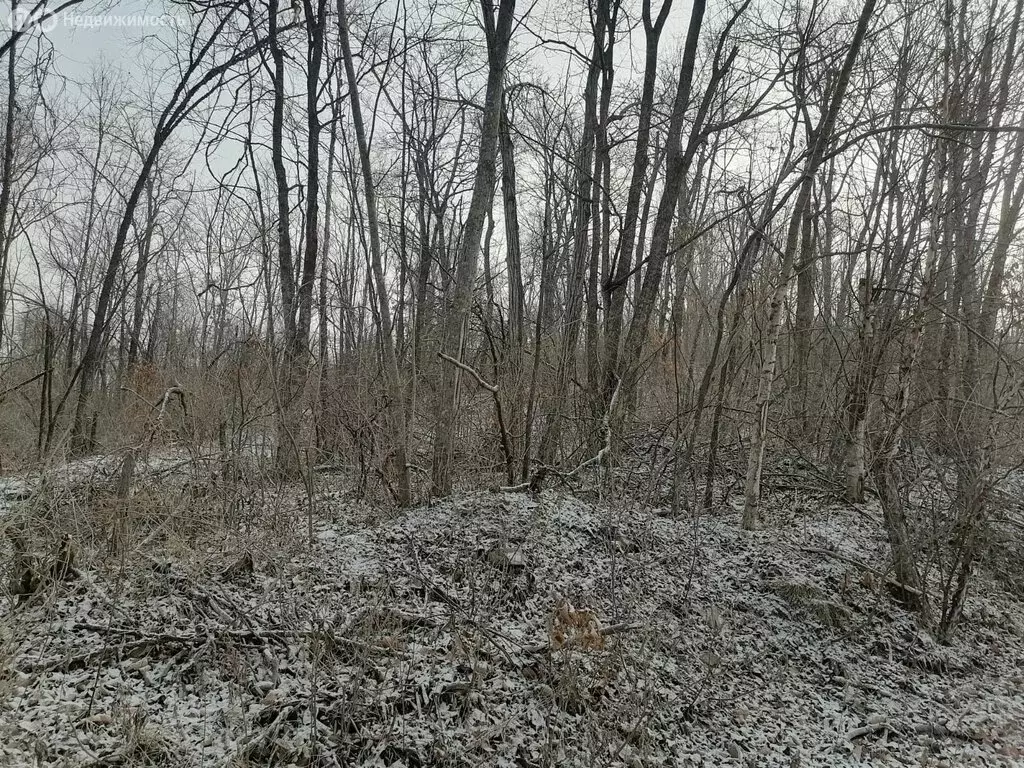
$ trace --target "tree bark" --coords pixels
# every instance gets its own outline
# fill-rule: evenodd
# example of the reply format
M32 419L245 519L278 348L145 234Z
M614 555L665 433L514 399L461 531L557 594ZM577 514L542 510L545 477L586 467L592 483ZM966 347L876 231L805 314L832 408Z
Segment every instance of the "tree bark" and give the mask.
M375 189L370 157L349 36L349 29L345 0L337 0L339 35L349 96L361 167L369 234L372 278L377 304L378 334L390 404L387 414L388 431L394 447L394 454L391 460L397 479L397 501L402 506L409 506L413 500L408 448L406 398L400 372L393 334L393 325L390 306L390 296L386 285Z
M612 272L602 286L603 299L606 310L604 328L605 397L609 399L615 387L628 282L633 269L633 254L636 247L641 202L647 181L650 158L650 137L657 72L660 37L672 5L672 0L664 0L656 19L652 20L650 0L643 0L642 15L645 37L645 64L639 112L639 121L632 173L619 241L619 249Z
M7 92L2 153L2 166L0 166L0 354L3 350L7 307L7 276L10 247L8 217L10 212L13 181L14 150L14 125L17 105L16 101L17 89L16 70L17 52L16 37L12 35L9 45L6 88ZM18 11L18 0L11 0L11 19L15 18Z
M481 238L494 193L498 144L506 62L514 18L515 0L500 0L496 15L490 0L480 0L487 44L488 74L475 179L458 256L452 298L444 320L443 343L448 355L461 362L465 345L466 327L470 312L477 273ZM458 422L459 383L461 371L457 366L449 366L442 372L442 381L438 394L432 474L432 494L440 496L450 495L452 488L453 439Z
M830 144L839 112L844 100L854 66L867 32L877 0L866 0L863 7L841 71L818 129L815 133L813 145L801 175L799 192L790 218L779 277L771 303L765 347L758 379L758 390L754 408L755 418L748 457L742 525L747 531L757 528L760 523L760 487L767 433L769 409L776 369L779 335L781 330L784 300L787 293L797 251L803 214L810 202L814 178L823 161L826 148Z

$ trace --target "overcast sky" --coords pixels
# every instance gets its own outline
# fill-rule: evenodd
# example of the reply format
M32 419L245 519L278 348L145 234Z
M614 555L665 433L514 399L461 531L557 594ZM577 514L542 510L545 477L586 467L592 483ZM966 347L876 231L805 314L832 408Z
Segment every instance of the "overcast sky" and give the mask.
M142 72L139 41L145 35L160 32L160 26L169 22L168 16L183 12L164 0L87 0L81 4L47 21L47 36L54 46L59 72L74 79L86 74L94 64L104 61L130 75ZM518 0L517 9L518 15L530 10L528 22L530 29L540 34L557 34L562 38L573 26L583 26L585 0L540 0L534 4L528 0ZM679 50L689 17L692 0L675 0L661 42L665 57ZM534 50L530 56L531 63L557 77L564 75L564 59L557 47L530 47ZM643 66L643 29L634 28L630 46L620 39L617 55L621 67L629 59L637 70ZM10 28L12 0L0 0L0 24L6 29ZM624 9L630 18L639 20L640 0L624 0ZM16 0L22 12L38 0ZM452 0L453 5L463 6L473 0ZM565 41L576 44L585 42L570 37ZM410 7L427 0L408 0ZM654 0L656 14L660 0Z
M138 42L148 31L157 30L159 23L167 23L167 19L159 19L169 6L160 0L107 0L103 2L85 2L45 21L47 36L53 44L61 71L72 77L102 59L106 59L116 66L130 72L137 58ZM0 0L0 23L8 30L12 22L12 0ZM24 13L27 7L35 4L35 0L18 0L18 8Z

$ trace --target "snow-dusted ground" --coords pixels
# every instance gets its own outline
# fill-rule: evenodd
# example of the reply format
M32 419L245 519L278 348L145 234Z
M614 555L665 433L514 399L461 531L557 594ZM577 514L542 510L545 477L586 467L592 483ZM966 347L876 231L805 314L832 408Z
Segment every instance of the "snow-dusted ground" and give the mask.
M631 504L585 501L556 491L539 496L469 492L430 507L384 514L325 490L315 510L315 545L305 544L301 493L285 494L271 510L292 527L277 533L260 524L244 535L199 527L193 538L160 540L118 562L82 555L82 576L5 613L0 628L0 765L627 766L828 766L833 765L1024 766L1024 610L998 579L981 571L955 644L940 647L886 591L840 557L853 557L884 570L887 552L876 512L783 491L766 497L766 530L744 535L732 508L694 520ZM223 575L244 550L252 553L255 570ZM589 610L605 633L599 640Z
M17 503L28 498L45 483L52 487L65 489L85 486L95 482L110 482L118 473L123 457L111 455L98 455L55 461L42 471L0 477L0 521L4 518ZM137 475L146 475L178 468L190 462L192 458L184 451L165 449L139 459L135 471Z

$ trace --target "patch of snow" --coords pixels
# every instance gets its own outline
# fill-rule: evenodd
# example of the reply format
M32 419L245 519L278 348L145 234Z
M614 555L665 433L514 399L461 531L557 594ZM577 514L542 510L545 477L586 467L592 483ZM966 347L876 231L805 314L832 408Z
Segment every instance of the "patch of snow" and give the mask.
M766 528L752 535L739 530L739 511L675 521L649 505L588 501L550 490L537 497L476 491L397 514L373 516L338 499L318 505L314 546L265 534L252 540L256 573L225 582L215 576L238 557L227 536L192 552L193 560L158 555L167 572L137 562L120 572L86 568L82 578L8 613L1 621L12 672L0 684L0 764L94 765L98 762L176 765L333 765L658 766L1017 765L1024 759L1024 644L1021 601L981 572L964 627L950 647L938 646L885 591L863 585L843 562L808 550L827 550L884 568L885 540L870 505L860 510L787 492L766 495ZM608 633L599 641L559 643L555 639L559 610L594 616ZM793 597L807 592L836 607L834 615L815 612Z

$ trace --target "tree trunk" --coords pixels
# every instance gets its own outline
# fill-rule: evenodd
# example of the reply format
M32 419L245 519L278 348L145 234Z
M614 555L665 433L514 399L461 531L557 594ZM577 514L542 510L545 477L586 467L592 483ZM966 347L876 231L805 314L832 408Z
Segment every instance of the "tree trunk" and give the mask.
M306 180L303 255L300 269L296 269L290 251L280 253L282 287L285 283L284 272L297 275L300 283L291 286L291 301L286 304L286 319L278 421L276 469L283 478L298 478L302 470L300 442L305 402L305 387L310 365L309 344L313 305L313 294L319 250L320 225L319 214L320 192L319 178L320 146L319 95L326 20L326 0L301 0L307 37L306 66L306 160L307 176ZM283 113L283 80L284 76L283 49L275 33L273 51L275 74L274 124L276 146L279 140ZM287 229L287 186L282 188L283 170L281 149L278 145L275 154L275 172L278 181L279 225ZM290 247L286 232L280 246Z
M12 35L9 47L6 88L7 92L2 153L2 166L0 166L0 354L3 354L3 346L7 307L7 283L8 261L10 249L8 217L10 211L13 180L14 150L14 124L17 106L16 101L17 92L16 69L17 53L16 38ZM18 0L12 0L10 18L15 20L18 10Z
M794 333L795 343L796 389L794 394L797 406L797 429L798 437L806 437L810 431L810 380L808 368L813 337L816 275L813 233L814 213L809 204L803 215L801 238L801 256L797 271L797 296Z
M375 190L368 144L362 113L350 42L345 0L337 0L339 35L346 77L349 85L349 96L362 173L370 246L372 281L376 296L378 332L390 405L387 413L388 431L394 447L392 462L397 479L397 500L402 507L412 504L412 491L408 449L406 402L393 335L393 326L390 307L390 297L386 286Z
M664 0L657 17L652 21L650 0L643 0L642 15L645 37L645 64L639 112L639 121L632 173L619 241L619 250L611 275L602 286L604 305L606 309L604 329L605 397L609 399L616 385L625 304L628 282L633 269L633 255L637 241L637 227L640 221L640 206L648 175L650 138L658 62L658 52L660 37L672 5L672 0Z
M558 347L558 355L553 389L549 398L547 418L539 449L541 471L555 463L561 445L564 413L569 395L570 382L576 362L576 352L582 321L587 279L589 221L592 213L594 140L596 135L598 87L601 55L606 24L606 0L601 0L598 5L598 14L584 94L584 123L579 147L576 156L575 202L573 207L572 252L567 279L564 321Z
M525 295L522 273L520 231L517 196L515 155L507 106L503 96L500 138L500 147L502 176L501 180L506 241L506 263L509 291L508 330L505 337L503 354L504 368L501 387L508 406L508 428L513 452L522 457L520 443L525 429L524 418L525 412L524 405L523 356L526 342L525 329Z
M681 141L683 122L690 100L699 40L706 4L705 0L695 0L692 8L676 92L674 97L666 139L666 172L661 199L656 213L647 267L629 326L625 346L626 356L619 364L619 377L622 381L623 392L619 397L627 409L633 401L641 373L640 368L647 342L650 323L660 289L678 199L694 156L701 140L702 127L714 90L735 54L731 55L724 68L715 71L696 116L684 151Z
M470 312L477 273L481 238L493 197L496 173L496 160L500 128L505 67L514 18L515 0L501 0L496 17L490 0L480 0L487 41L488 73L475 180L459 251L452 298L444 320L443 343L449 356L461 362L465 344L466 327ZM453 438L457 427L460 369L456 366L447 366L442 372L442 381L438 394L432 474L432 493L441 496L450 494L452 489Z
M760 486L766 440L769 409L776 369L779 336L782 324L783 306L798 248L802 217L810 201L814 178L823 160L827 146L831 142L835 124L847 90L855 62L865 37L877 0L866 0L842 68L820 125L814 136L814 142L802 173L799 192L791 216L782 258L779 279L771 303L765 348L758 378L758 390L754 408L755 418L748 458L742 526L746 530L756 529L760 523Z

